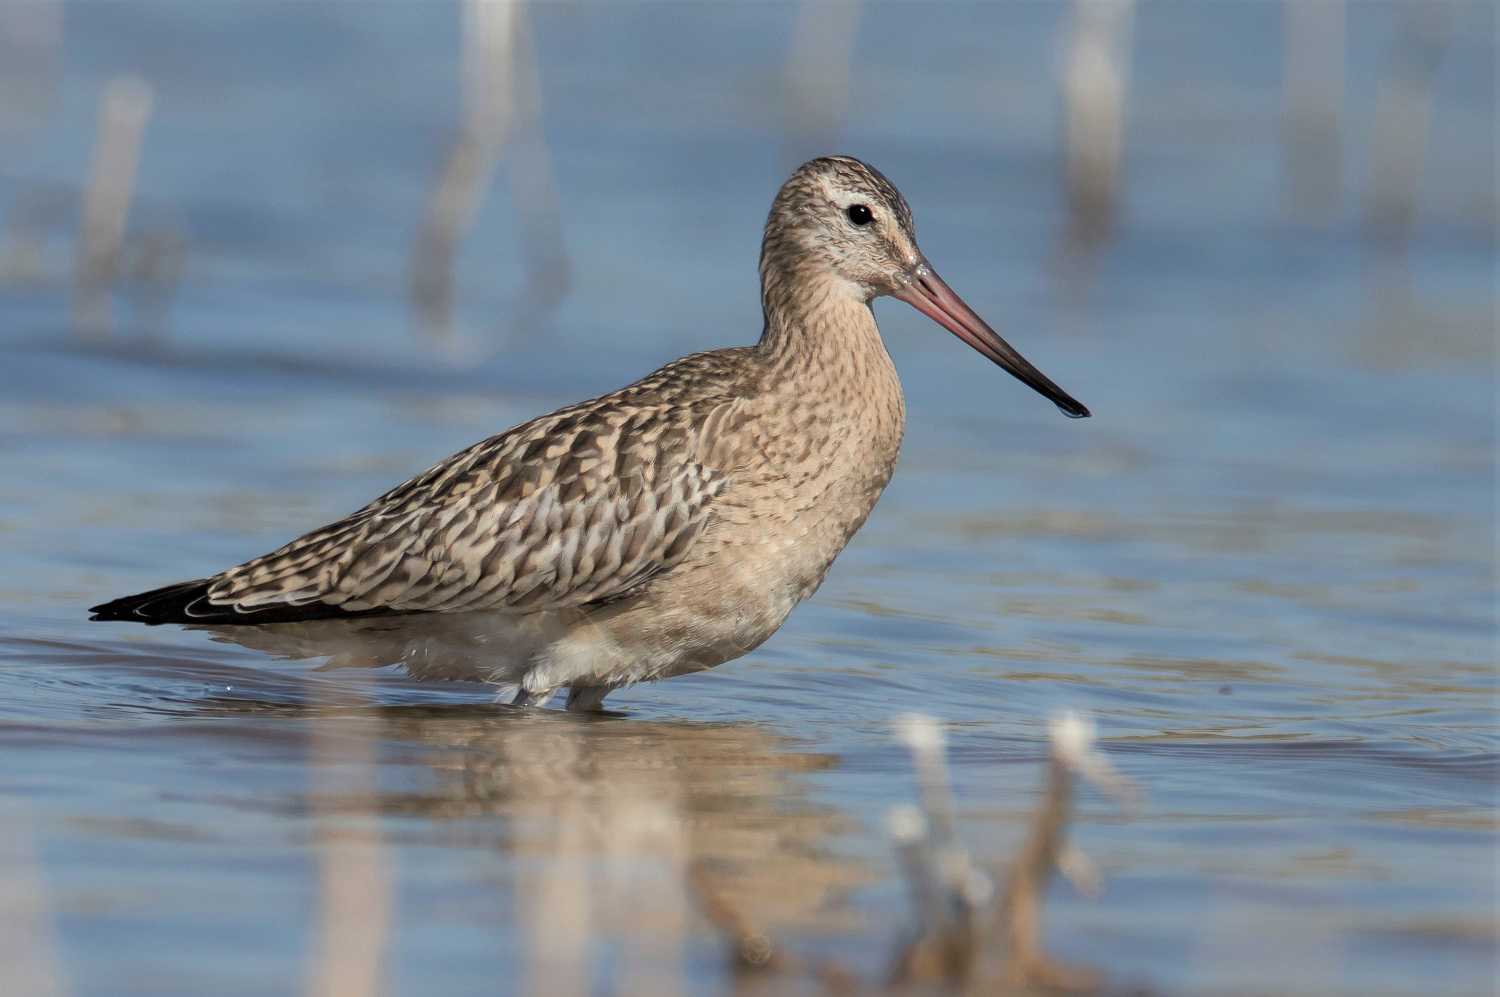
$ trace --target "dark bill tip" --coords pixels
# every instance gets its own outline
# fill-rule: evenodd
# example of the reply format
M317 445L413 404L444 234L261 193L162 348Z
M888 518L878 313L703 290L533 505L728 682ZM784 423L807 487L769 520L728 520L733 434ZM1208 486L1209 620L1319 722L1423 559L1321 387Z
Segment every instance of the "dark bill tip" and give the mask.
M1076 419L1091 418L1091 410L1075 400L1069 399L1065 401L1053 400L1061 412L1070 418Z
M1068 417L1078 419L1091 417L1090 411L1044 375L988 326L926 263L922 262L912 271L910 283L895 295L947 329L978 352L1051 401Z

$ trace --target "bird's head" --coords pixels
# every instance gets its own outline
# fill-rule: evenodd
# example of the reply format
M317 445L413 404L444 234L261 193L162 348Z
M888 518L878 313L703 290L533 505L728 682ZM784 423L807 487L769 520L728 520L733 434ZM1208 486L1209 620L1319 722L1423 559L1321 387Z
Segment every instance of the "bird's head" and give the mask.
M881 295L891 295L910 304L1051 401L1072 418L1088 417L1090 411L1043 375L991 329L934 271L917 245L911 213L904 197L878 170L852 157L836 156L812 160L797 169L778 192L767 223L761 258L762 283L769 295L796 290L781 284L804 286L811 293L846 293L868 302Z

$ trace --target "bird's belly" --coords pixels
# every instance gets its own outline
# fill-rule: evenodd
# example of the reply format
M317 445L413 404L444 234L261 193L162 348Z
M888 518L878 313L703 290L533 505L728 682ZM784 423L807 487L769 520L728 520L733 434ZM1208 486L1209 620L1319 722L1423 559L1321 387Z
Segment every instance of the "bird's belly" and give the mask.
M807 517L736 532L732 537L712 537L706 546L717 547L696 568L671 579L659 594L654 612L675 638L678 646L675 662L662 674L673 675L709 668L746 654L774 635L795 607L818 589L854 528L825 518Z
M401 615L344 620L336 619L257 626L245 625L200 627L220 642L233 643L289 660L324 659L324 668L402 666L415 678L514 684L527 673L539 653L569 632L575 615L535 614L524 617L491 612L468 612Z
M790 592L772 587L755 592L735 583L735 570L724 566L708 577L693 571L669 579L639 599L623 605L606 607L586 618L547 651L536 678L548 684L624 685L705 670L747 654L775 633L799 599Z
M608 663L609 675L597 678L598 684L621 684L701 671L745 655L775 634L795 607L819 588L835 559L867 517L890 475L887 469L837 468L838 473L805 477L794 486L781 477L743 491L715 511L720 521L697 542L690 559L657 580L647 593L627 606L610 607L580 625L575 653L566 653L573 666L559 669L559 675L582 671L585 661Z

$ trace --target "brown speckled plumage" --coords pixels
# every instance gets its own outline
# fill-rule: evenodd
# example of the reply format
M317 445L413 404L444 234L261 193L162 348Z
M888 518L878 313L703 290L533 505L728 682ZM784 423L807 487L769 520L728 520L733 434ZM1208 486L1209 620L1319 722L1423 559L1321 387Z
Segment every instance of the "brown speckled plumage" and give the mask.
M558 686L571 686L570 707L593 708L618 685L707 668L749 651L776 630L794 606L819 586L834 558L864 521L892 475L905 421L901 390L868 305L879 294L903 294L929 270L917 249L905 200L881 174L857 160L835 156L803 165L777 194L768 222L760 264L766 325L759 345L701 353L676 361L621 390L533 419L457 454L343 519L221 574L96 606L94 618L203 624L225 638L289 655L329 654L337 663L403 663L417 675L487 679L512 688L516 703L540 703ZM871 208L873 220L855 225L848 213L855 203Z

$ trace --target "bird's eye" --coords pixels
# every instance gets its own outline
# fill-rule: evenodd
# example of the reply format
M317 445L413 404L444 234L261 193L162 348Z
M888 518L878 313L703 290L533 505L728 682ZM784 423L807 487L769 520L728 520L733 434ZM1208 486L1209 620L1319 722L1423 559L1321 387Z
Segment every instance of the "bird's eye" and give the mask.
M869 207L863 204L854 204L849 207L846 212L847 216L852 223L858 226L863 226L870 223L873 216Z

